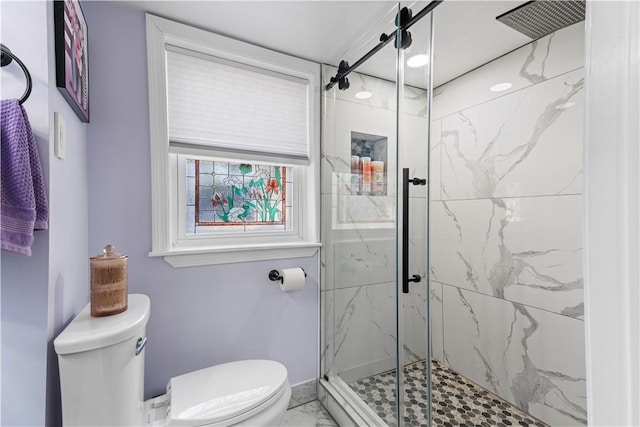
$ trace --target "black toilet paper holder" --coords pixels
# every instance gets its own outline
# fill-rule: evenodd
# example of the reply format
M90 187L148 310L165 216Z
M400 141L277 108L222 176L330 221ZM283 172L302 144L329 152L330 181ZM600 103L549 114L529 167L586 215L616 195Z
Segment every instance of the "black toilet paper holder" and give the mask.
M283 282L283 278L280 274L279 271L274 269L270 271L268 276L271 281L280 281L282 284ZM305 270L301 268L305 276L306 278L307 276L306 272Z

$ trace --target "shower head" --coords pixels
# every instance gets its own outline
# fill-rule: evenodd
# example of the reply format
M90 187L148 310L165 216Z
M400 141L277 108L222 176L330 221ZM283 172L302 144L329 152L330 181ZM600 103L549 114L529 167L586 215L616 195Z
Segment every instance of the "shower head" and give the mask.
M585 0L536 0L529 1L503 14L496 17L497 20L527 36L534 40L581 21L585 19Z

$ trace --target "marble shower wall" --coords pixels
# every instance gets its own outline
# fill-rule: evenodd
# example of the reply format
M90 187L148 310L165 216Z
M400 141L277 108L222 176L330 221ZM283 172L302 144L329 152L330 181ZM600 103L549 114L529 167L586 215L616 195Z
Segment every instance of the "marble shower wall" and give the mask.
M582 223L583 70L584 23L579 23L523 47L435 90L432 124L440 133L440 158L433 158L432 169L440 172L439 188L432 189L431 230L432 323L433 356L452 368L550 425L576 425L587 424L583 308ZM514 84L509 91L497 93L488 90L492 85L506 81Z
M396 88L394 83L352 72L349 77L352 87L346 91L333 90L323 95L322 192L322 247L321 256L323 319L321 367L323 373L338 374L347 382L392 369L396 363L396 261L395 226L396 204L396 157L400 155L402 167L409 167L412 176L425 176L427 165L426 143L428 130L426 92L406 87L401 111L402 149L398 154L396 138ZM350 192L351 131L387 137L388 142L386 171L387 195L355 195ZM427 289L423 282L413 286L411 294L402 296L403 342L405 363L426 358L425 298ZM424 187L411 188L410 266L413 274L426 275L425 253L426 191ZM372 97L364 100L355 98L353 94L363 87L373 93ZM323 77L326 81L336 73L334 67L324 66ZM440 158L440 144L434 142L431 155Z

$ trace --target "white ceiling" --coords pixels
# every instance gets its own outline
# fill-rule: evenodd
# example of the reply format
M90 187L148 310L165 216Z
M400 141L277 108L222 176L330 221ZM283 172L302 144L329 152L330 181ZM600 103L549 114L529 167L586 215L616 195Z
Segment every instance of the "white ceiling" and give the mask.
M346 58L351 64L375 45L382 31L388 34L393 30L396 2L382 1L191 1L147 1L131 0L126 2L128 6L254 44L318 62L337 65L341 58ZM528 38L495 20L496 16L519 5L525 1L468 1L446 0L435 9L434 82L437 86L529 42ZM395 72L395 54L390 44L358 70L369 74L392 79ZM425 44L428 31L428 21L424 19L410 29L415 44ZM414 14L423 8L428 2L420 1L411 6ZM422 86L418 79L412 83L409 75L406 82Z

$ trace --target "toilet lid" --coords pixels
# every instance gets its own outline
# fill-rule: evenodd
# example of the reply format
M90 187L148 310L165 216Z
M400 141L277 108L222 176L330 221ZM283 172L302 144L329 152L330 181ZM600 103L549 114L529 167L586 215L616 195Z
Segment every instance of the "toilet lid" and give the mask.
M287 370L283 365L277 362L268 360L247 360L232 362L214 366L172 378L169 383L171 404L168 425L183 426L193 426L219 423L247 412L263 403L276 394L287 384Z

